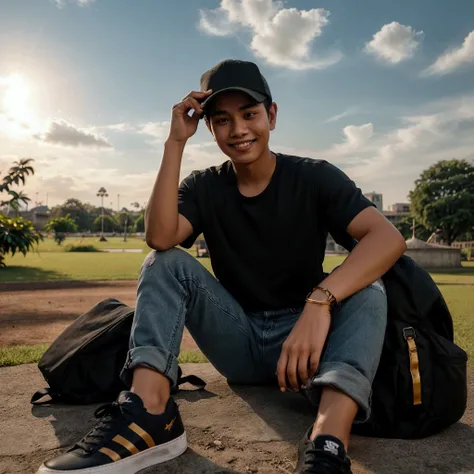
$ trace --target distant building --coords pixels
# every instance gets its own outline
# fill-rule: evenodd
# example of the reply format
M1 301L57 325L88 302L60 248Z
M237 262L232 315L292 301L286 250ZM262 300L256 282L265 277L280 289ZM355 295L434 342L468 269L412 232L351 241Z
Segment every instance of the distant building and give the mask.
M410 216L410 203L395 203L389 206L388 210L383 210L383 195L374 191L369 193L364 194L367 199L374 203L376 207L392 224L396 224L405 218Z
M371 192L364 194L367 199L368 199L375 204L376 208L381 212L383 211L383 195L374 191L375 192Z
M406 218L410 216L410 203L395 203L389 206L388 211L383 212L384 216L393 224L395 224Z
M336 243L331 235L332 234L328 234L326 244L326 253L335 253L340 254L347 253L347 250L343 247Z
M390 205L388 209L389 211L401 213L410 213L410 204L408 203L395 203L391 205Z
M32 221L33 224L36 229L42 231L46 225L50 217L50 211L48 207L49 206L41 205L26 211L21 211L20 214L24 219Z

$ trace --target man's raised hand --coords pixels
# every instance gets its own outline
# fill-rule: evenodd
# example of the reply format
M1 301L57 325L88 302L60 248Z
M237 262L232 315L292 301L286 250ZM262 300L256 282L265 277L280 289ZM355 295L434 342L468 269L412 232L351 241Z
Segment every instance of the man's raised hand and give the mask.
M203 111L201 105L201 103L212 93L212 89L205 92L192 91L180 102L174 105L172 109L172 115L170 128L169 139L178 142L185 142L194 135L197 129L200 117ZM191 110L195 110L192 116L188 115Z

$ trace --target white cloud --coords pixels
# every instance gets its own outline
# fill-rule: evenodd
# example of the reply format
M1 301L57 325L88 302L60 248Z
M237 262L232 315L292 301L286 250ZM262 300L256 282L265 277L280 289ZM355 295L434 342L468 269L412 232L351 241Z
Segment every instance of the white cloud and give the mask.
M119 124L114 124L102 127L100 128L103 128L116 131L123 131L121 132L130 131L134 131L135 129L135 127L130 124L126 123L117 123Z
M402 25L396 21L383 26L380 31L374 34L372 40L366 44L365 51L375 55L380 59L390 63L395 64L412 57L419 46L424 34L422 31L415 31L414 27Z
M153 139L146 142L153 145L158 145L164 142L169 134L170 121L164 121L162 122L150 122L143 124L136 128L137 133L150 136Z
M112 146L105 137L93 133L93 132L83 129L81 129L70 123L61 119L55 119L50 123L47 131L43 133L37 134L34 137L45 143L70 147L112 148Z
M326 123L330 123L338 121L349 116L353 115L357 113L357 111L355 108L351 108L346 110L339 114L330 117L323 122Z
M426 74L431 75L441 75L451 73L463 66L474 62L474 32L472 30L464 40L462 45L447 51L443 54L427 69Z
M388 204L407 200L408 191L413 189L414 182L425 169L440 160L453 158L466 159L474 162L474 135L472 131L474 124L474 95L470 95L436 101L411 110L399 119L399 125L382 132L375 132L372 124L344 127L343 131L345 138L345 142L322 149L303 150L289 147L272 147L277 151L320 159L326 159L342 169L365 191L376 190L384 194L384 202Z
M332 151L338 155L342 155L348 153L354 153L366 145L372 137L374 132L372 123L367 123L360 126L352 125L345 126L343 129L343 133L346 139L344 143L334 145Z
M93 3L97 0L49 0L59 8L63 8L68 2L76 4L80 6L85 6Z
M342 57L342 53L338 51L321 55L314 53L311 48L313 41L321 35L324 27L328 25L330 12L323 9L299 10L295 8L283 8L283 2L270 0L221 0L220 8L212 10L200 10L200 29L208 34L218 36L225 36L234 34L241 29L246 29L250 31L252 36L250 47L256 56L265 60L270 64L296 70L313 69L321 69L337 63Z

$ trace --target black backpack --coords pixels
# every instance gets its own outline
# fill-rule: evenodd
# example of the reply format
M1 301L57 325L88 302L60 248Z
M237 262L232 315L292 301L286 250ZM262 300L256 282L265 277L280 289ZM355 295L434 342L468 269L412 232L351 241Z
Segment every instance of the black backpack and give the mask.
M387 292L388 308L388 321L380 363L372 386L371 415L367 422L353 425L353 432L362 435L390 438L423 438L434 434L456 422L464 415L467 402L467 353L454 343L454 334L452 316L440 291L430 274L405 254L393 266L382 278ZM333 234L335 241L350 251L357 244L347 235L339 236Z
M47 395L55 402L71 404L83 404L114 401L121 391L129 389L121 380L119 375L125 363L129 345L129 339L135 310L114 298L109 298L100 302L88 311L80 316L57 337L40 359L38 366L49 386L35 393L30 402L38 405L41 399ZM193 375L183 377L180 367L178 385L171 390L175 393L181 384L187 382L204 389L205 382Z

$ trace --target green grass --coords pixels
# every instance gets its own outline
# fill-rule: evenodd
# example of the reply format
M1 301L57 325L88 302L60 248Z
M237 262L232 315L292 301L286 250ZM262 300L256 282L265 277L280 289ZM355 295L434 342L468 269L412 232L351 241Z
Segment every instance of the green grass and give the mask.
M123 242L123 237L107 237L107 242L100 242L98 237L90 237L78 238L74 237L68 238L59 247L52 237L45 237L43 241L38 245L38 250L40 253L47 252L61 252L65 251L65 247L70 244L75 245L93 245L99 249L118 248L127 248L142 249L145 251L150 250L146 243L142 238L134 236L135 237L127 237L127 242Z
M454 285L441 285L440 289L444 297L453 317L455 332L455 342L466 351L471 359L474 358L474 317L473 313L474 305L474 286Z
M0 347L0 367L14 366L22 364L33 363L37 363L48 347L47 343L40 345L27 345L7 347Z
M51 241L45 242L40 254L31 253L24 257L20 255L6 258L7 268L0 268L0 282L20 282L62 280L135 280L148 250L146 244L139 238L127 243L132 248L139 248L138 244L142 245L144 253L80 253L54 252L55 243ZM474 358L474 318L471 313L474 306L474 262L463 262L463 268L458 270L431 273L446 299L453 316L456 333L456 342ZM31 346L33 347L0 348L0 366L15 365L19 363L37 362L46 346ZM324 269L327 273L344 261L345 256L327 256L324 265ZM182 363L203 361L201 352L182 353ZM119 237L108 242L110 248L119 248L123 243ZM202 258L198 261L212 272L209 258ZM194 256L194 249L190 249L189 252ZM99 247L103 243L93 242ZM87 244L93 239L86 239ZM69 239L69 243L73 243L73 239Z
M38 363L38 362L43 354L49 346L46 343L41 345L20 346L4 347L0 347L0 367L16 366L18 365L32 363ZM193 350L183 350L178 357L178 361L180 364L189 363L195 363L208 362L207 358L199 351Z
M41 254L31 253L26 256L18 255L6 258L7 268L0 268L0 282L24 282L62 280L137 280L141 265L147 253L81 253L59 252L46 252ZM325 266L327 272L342 261L341 257L330 256L326 259ZM208 270L212 271L209 257L198 259ZM188 251L194 256L194 248Z
M9 281L16 282L63 280L131 280L137 278L141 265L146 254L138 253L89 253L49 252L51 253L35 254L31 253L24 257L20 255L6 259L7 268L0 268L0 283Z

